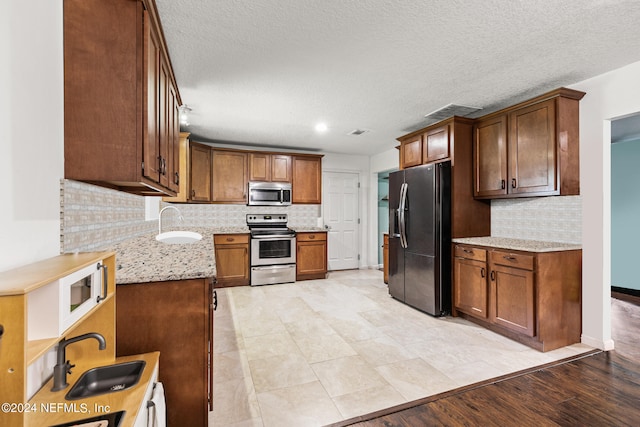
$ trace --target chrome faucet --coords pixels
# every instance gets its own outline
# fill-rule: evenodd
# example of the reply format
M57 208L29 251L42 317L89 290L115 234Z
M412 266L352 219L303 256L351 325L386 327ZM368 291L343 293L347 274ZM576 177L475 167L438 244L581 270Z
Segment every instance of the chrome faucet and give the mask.
M165 210L169 209L173 209L177 211L179 215L179 220L182 221L184 219L179 209L174 206L170 205L169 205L160 210L159 217L159 233L157 234L162 234L162 215Z
M99 343L99 350L103 350L106 349L106 341L103 335L95 332L88 333L69 339L62 339L59 343L57 351L57 363L54 368L54 384L51 391L59 391L65 388L69 385L66 379L66 375L71 373L71 369L76 365L72 365L69 360L66 360L65 350L68 345L85 339L92 338L96 339Z

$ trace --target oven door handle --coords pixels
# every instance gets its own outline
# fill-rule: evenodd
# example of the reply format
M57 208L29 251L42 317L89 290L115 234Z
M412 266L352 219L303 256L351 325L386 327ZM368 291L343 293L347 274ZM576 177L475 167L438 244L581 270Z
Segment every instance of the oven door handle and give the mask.
M296 268L295 264L287 264L283 265L276 265L260 266L252 267L252 270L271 270L290 269L294 269Z
M283 234L285 235L273 235L255 236L251 236L252 239L281 239L285 238L288 239L293 238L296 236L294 235L289 235Z

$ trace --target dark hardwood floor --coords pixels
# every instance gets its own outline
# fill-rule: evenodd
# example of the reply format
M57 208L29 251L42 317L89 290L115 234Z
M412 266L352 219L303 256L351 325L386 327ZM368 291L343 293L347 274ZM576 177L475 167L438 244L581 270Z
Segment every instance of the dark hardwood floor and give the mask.
M637 300L625 300L612 298L612 334L617 350L607 352L595 351L582 357L562 361L455 390L366 416L335 424L334 426L380 427L434 426L640 426L640 343L638 339L640 328L640 307Z

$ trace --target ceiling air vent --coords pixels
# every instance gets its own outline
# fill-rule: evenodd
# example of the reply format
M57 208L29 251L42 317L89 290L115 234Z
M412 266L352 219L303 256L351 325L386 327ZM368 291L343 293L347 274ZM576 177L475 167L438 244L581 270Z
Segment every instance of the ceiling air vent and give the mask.
M347 135L351 135L358 136L363 134L369 131L367 130L359 129L355 129L347 134Z
M453 116L457 116L464 117L468 115L477 111L481 110L481 108L453 104L449 104L424 116L425 118L430 119L437 121L443 120L449 118Z

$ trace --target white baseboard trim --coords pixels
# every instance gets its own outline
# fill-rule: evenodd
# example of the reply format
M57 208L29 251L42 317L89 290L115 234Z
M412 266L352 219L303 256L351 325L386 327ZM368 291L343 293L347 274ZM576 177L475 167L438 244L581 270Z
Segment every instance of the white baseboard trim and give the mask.
M606 340L601 340L582 334L581 337L581 341L582 343L605 351L609 351L614 349L614 342L612 339Z

